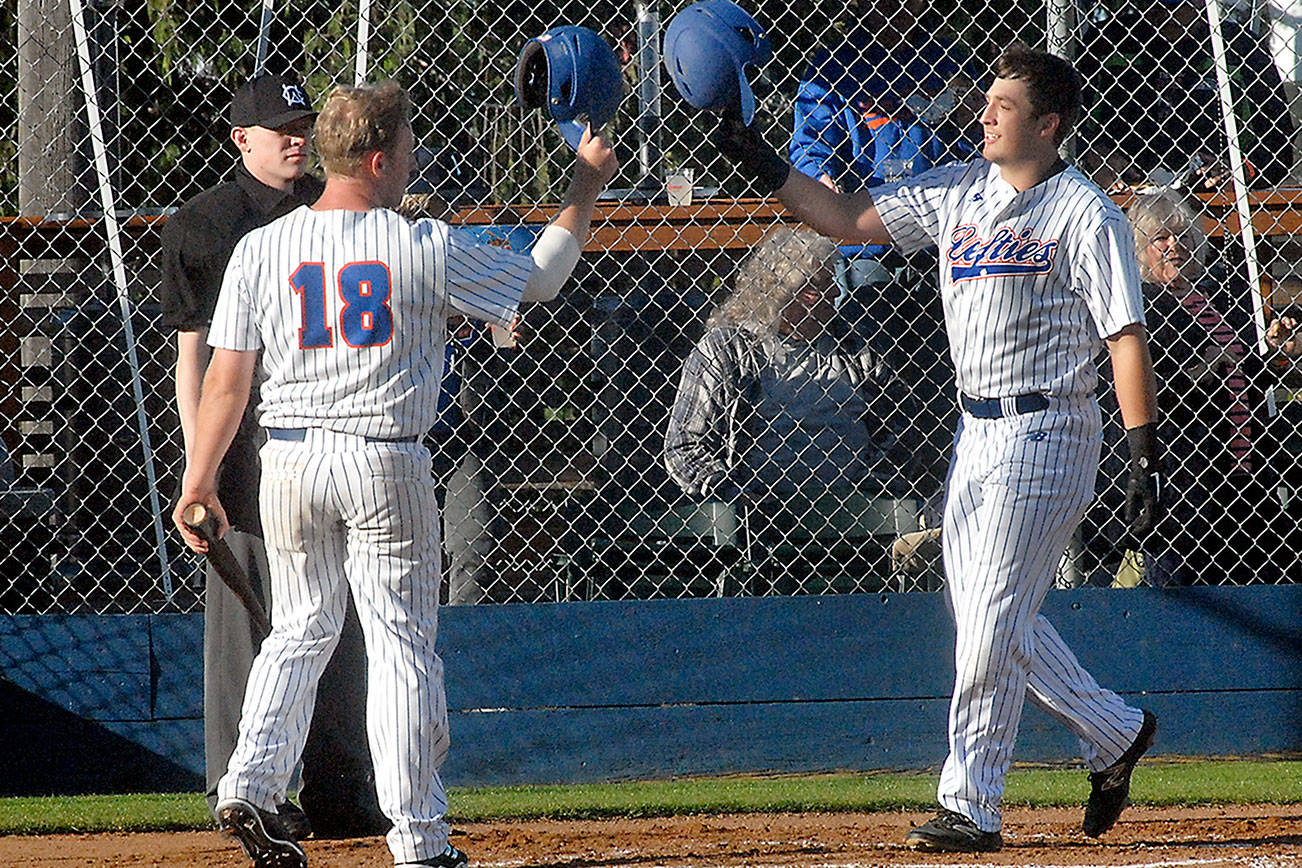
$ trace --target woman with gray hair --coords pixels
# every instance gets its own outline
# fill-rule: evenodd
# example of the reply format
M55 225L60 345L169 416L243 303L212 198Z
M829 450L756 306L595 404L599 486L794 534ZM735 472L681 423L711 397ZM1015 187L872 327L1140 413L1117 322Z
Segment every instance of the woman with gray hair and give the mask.
M1250 580L1276 556L1280 541L1268 533L1271 514L1279 512L1263 476L1262 430L1258 412L1265 399L1259 379L1266 369L1252 348L1251 326L1245 313L1217 306L1218 287L1212 285L1206 269L1207 244L1200 216L1175 192L1164 189L1138 195L1128 210L1143 287L1150 347L1163 415L1163 442L1168 443L1167 491L1168 515L1144 542L1141 574L1145 581L1156 586Z
M822 332L824 323L830 321L833 309L834 276L838 250L832 241L807 229L783 226L772 231L740 268L734 291L719 304L706 321L709 328L746 325L749 331L757 336L772 337L784 332L809 330L814 337ZM796 304L802 298L806 303Z
M703 501L765 503L758 511L772 530L781 525L779 504L792 513L788 527L799 526L817 535L817 503L849 504L912 494L911 448L902 441L911 417L911 399L880 353L847 327L835 312L837 246L807 228L780 227L769 234L740 268L734 289L709 316L706 331L687 358L666 434L664 461L671 476L688 495Z

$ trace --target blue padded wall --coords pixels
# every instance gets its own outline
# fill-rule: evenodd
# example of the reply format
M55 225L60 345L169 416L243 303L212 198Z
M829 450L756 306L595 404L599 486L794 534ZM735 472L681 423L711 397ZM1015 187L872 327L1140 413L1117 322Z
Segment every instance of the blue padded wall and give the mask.
M952 673L952 627L940 594L890 594L784 598L637 601L444 608L438 646L445 660L454 745L443 775L450 785L568 782L743 773L938 767L945 754L945 720ZM1252 754L1302 749L1302 586L1052 591L1043 610L1102 684L1159 713L1162 723L1154 753L1182 756ZM77 791L147 787L198 790L202 773L202 616L0 616L0 672L11 713L0 715L0 735L7 745L29 743L34 759L56 749L30 721L57 712L84 725L77 735L83 742L97 734L120 747L100 754L107 764L99 778L78 772ZM1016 758L1027 761L1066 761L1077 754L1073 738L1033 707L1023 721ZM133 774L111 767L118 755ZM121 751L122 739L140 750Z

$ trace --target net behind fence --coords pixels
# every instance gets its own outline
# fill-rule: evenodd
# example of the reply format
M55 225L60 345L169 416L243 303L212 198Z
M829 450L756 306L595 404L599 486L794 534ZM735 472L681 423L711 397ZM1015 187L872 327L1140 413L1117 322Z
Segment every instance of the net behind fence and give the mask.
M806 343L726 333L711 316L744 282L744 263L767 235L792 221L775 202L753 198L716 150L711 119L682 102L659 61L664 26L686 3L311 2L294 5L17 0L0 11L13 52L0 61L3 290L0 300L4 462L0 493L0 612L182 612L201 606L202 570L169 527L183 451L174 397L175 334L161 325L158 234L176 207L234 171L227 112L232 92L258 69L294 74L317 106L335 84L394 77L412 93L420 169L410 185L409 214L441 218L525 250L563 197L573 156L552 121L515 105L511 77L523 42L562 22L593 27L617 50L627 91L611 129L622 169L599 207L585 258L556 302L527 309L513 337L460 323L450 350L459 420L431 439L444 502L451 603L937 590L943 582L936 528L957 407L936 279L937 251L904 256L889 248L843 247L823 285L836 324ZM1302 304L1301 192L1294 143L1299 105L1292 19L1269 8L1189 2L987 3L956 10L932 2L795 4L766 0L745 5L770 31L774 52L754 81L761 129L803 172L844 190L866 188L979 152L984 93L995 57L1016 39L1072 57L1086 79L1086 112L1066 146L1070 159L1134 214L1149 214L1138 252L1145 271L1148 316L1169 454L1172 516L1150 549L1136 556L1119 520L1128 459L1105 364L1100 381L1107 420L1098 496L1060 567L1060 586L1296 582L1301 397L1288 329L1270 325Z

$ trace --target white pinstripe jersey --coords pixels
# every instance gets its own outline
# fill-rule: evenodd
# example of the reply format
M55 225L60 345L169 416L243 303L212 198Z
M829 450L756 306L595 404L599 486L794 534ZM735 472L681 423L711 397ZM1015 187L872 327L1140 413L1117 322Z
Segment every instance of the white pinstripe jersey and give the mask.
M939 245L941 293L958 390L973 397L1000 398L1036 392L1057 396L1089 395L1097 386L1096 357L1102 348L1101 340L1134 323L1144 323L1140 282L1131 232L1123 211L1072 166L1022 193L1001 178L999 167L979 157L970 162L944 165L899 183L875 188L871 198L896 244L905 252Z
M533 265L529 256L479 242L471 234L436 220L411 221L388 209L315 211L305 206L243 237L230 258L209 334L210 345L233 350L261 350L265 381L258 416L263 427L319 427L345 433L384 438L418 436L434 423L445 352L447 316L455 311L496 325L511 325Z

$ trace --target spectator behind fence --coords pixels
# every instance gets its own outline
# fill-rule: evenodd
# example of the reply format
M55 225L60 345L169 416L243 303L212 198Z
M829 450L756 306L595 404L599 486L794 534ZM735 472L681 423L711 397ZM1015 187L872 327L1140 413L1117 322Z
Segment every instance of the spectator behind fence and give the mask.
M1229 155L1210 36L1203 3L1193 0L1133 0L1085 35L1078 66L1086 83L1090 123L1083 128L1083 164L1103 188L1119 189L1171 184L1195 191L1219 190L1231 182ZM1262 188L1281 184L1292 169L1294 128L1280 76L1261 37L1235 20L1223 21L1228 71L1236 110L1238 138L1250 185Z
M841 320L833 306L836 246L809 229L783 227L772 232L742 265L733 292L710 314L706 331L687 358L665 438L665 462L670 475L684 491L696 499L760 504L750 530L758 537L774 538L800 525L819 535L817 502L852 508L866 499L906 497L913 490L912 445L902 439L915 404L881 352Z
M1281 364L1288 360L1296 359L1302 352L1302 347L1296 343L1293 332L1298 323L1302 323L1302 276L1295 274L1287 274L1276 281L1270 296L1270 309L1272 320L1268 337L1283 356L1275 360ZM1271 339L1270 330L1274 330L1275 334Z
M519 352L515 347L498 347L489 327L468 318L449 319L449 332L435 423L424 439L430 450L443 533L442 540L447 559L448 605L467 605L485 602L493 584L493 556L500 534L500 485L509 468L508 457L502 449L510 398L503 381L508 357Z
M1140 547L1141 561L1125 560L1121 583L1138 578L1154 586L1275 579L1259 573L1282 555L1285 545L1279 533L1280 507L1273 493L1277 478L1264 459L1264 366L1254 352L1249 318L1232 307L1223 312L1216 301L1223 295L1205 269L1206 243L1200 220L1176 192L1166 190L1140 195L1129 210L1140 269L1160 405L1164 409L1163 438L1168 444L1167 515ZM1121 504L1112 494L1111 476L1122 473L1121 432L1115 401L1105 400L1111 450L1101 475L1100 525L1111 528L1102 538L1121 542L1117 549L1135 547L1116 533ZM1277 325L1267 339L1283 344L1283 328Z
M814 54L798 88L789 153L793 166L831 188L853 192L911 176L940 163L972 157L981 134L977 120L982 102L969 50L954 39L937 34L940 22L930 13L929 0L863 0L853 5L844 31ZM837 268L842 294L838 304L844 319L867 335L888 333L898 337L900 376L915 391L922 415L916 424L938 436L926 445L920 459L932 493L941 489L953 418L951 397L954 373L946 348L939 298L931 287L920 287L936 267L934 248L911 257L914 267L888 245L844 245Z
M165 325L177 331L176 396L187 456L196 437L195 422L201 383L210 355L206 339L227 261L238 240L249 231L318 198L323 182L306 173L314 112L302 88L290 78L270 75L255 79L235 92L231 110L231 139L241 155L233 178L187 201L166 223L161 236L162 279L161 294ZM339 646L322 680L322 697L304 754L300 796L312 826L291 801L278 807L293 832L302 837L311 829L319 838L382 834L389 826L376 800L364 718L354 710L364 699L365 655L360 626L350 605ZM258 647L244 607L211 568L207 571L204 610L204 730L207 795L210 811L216 808L216 785L234 748L246 681ZM225 537L263 598L268 598L267 568L257 496L259 480L258 450L262 439L251 409L257 403L256 386L248 413L221 465L220 492L233 531Z
M799 84L790 154L794 166L830 187L852 191L911 176L941 162L973 156L981 104L969 51L955 40L938 35L922 19L928 3L924 0L899 3L882 0L859 0L840 42L817 50ZM847 248L847 255L874 258L881 246Z

